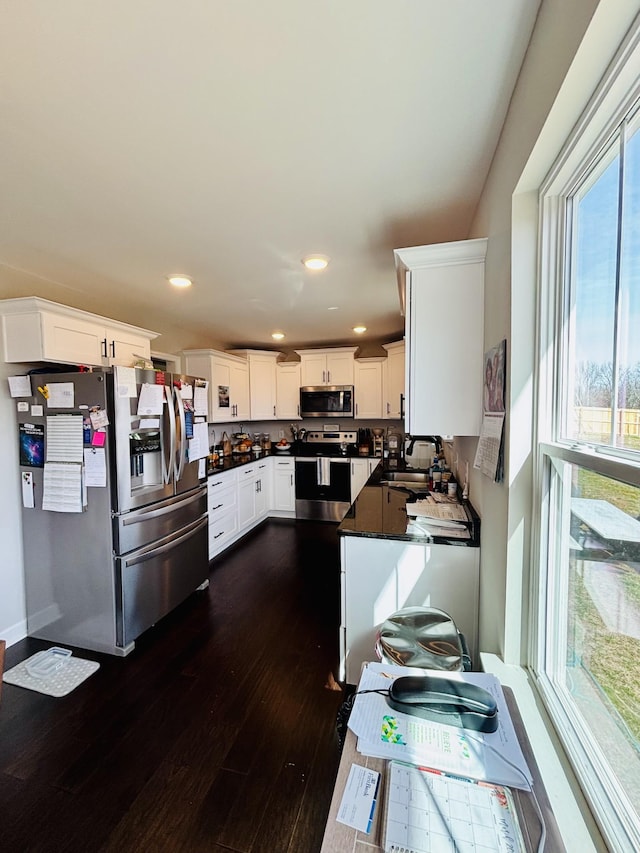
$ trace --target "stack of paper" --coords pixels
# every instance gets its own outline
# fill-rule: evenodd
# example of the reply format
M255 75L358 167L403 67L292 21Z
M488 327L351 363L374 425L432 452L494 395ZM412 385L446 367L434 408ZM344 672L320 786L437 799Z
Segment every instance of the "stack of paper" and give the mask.
M381 693L372 692L357 695L349 721L349 728L358 736L358 750L363 754L421 765L469 778L530 790L532 778L521 750L499 681L496 677L485 673L476 673L428 671L416 668L372 663L365 665L358 691L386 691L396 677L425 674L459 680L478 685L491 693L497 703L499 723L496 733L486 734L442 724L392 710Z
M428 498L405 504L406 512L410 520L406 532L418 535L437 536L452 538L470 539L471 535L468 528L468 520L465 510L460 504L436 502L430 495Z

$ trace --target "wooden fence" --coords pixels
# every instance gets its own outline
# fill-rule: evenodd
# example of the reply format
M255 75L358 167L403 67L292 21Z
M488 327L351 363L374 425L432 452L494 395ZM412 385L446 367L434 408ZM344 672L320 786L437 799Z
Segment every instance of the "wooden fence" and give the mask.
M574 411L575 429L574 435L582 436L593 435L609 435L611 428L611 409L595 407L576 407ZM631 436L636 437L640 436L640 409L617 409L616 414L615 434L619 436Z

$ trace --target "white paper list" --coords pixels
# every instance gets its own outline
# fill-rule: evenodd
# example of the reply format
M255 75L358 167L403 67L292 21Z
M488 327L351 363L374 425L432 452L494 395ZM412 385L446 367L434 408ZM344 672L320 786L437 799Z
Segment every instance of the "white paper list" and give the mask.
M47 416L46 453L46 462L66 462L81 463L83 459L83 415L59 415Z
M44 467L43 486L43 496L42 509L57 512L82 512L82 465L74 463L47 462Z

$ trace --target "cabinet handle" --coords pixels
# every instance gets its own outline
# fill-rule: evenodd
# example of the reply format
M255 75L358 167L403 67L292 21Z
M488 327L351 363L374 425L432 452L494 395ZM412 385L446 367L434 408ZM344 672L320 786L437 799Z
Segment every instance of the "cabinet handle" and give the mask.
M323 370L323 383L326 383L327 381L326 376L326 372L327 371Z
M405 396L404 394L400 394L400 417L402 420L405 416L404 404L405 402Z
M223 481L220 481L211 483L208 484L209 488L212 488L217 486L222 485Z
M221 531L221 532L213 536L215 537L212 538L216 539L223 535L225 531Z
M388 401L386 404L386 410L388 416L390 413L390 404Z
M355 408L355 413L357 417L358 414L358 403L356 403Z
M276 415L276 407L274 404L273 409L273 414L275 418Z
M297 415L300 416L300 407L298 403L297 408Z
M115 341L112 341L110 345L111 353L113 358L115 358L116 354L115 349Z
M290 477L290 485L293 486L293 474L291 474Z
M327 370L327 382L329 385L331 381L330 376L330 372L331 371Z
M102 355L105 359L107 356L107 338L104 338L101 343L102 351Z
M220 508L224 505L223 504L219 504L211 508L211 511L216 510L219 508Z

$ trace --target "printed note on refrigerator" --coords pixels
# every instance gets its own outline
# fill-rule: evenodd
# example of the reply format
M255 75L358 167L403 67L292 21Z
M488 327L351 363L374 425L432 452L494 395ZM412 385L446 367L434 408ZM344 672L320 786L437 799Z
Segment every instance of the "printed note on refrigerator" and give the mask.
M136 396L137 392L135 367L115 366L115 384L117 396L121 398L132 398Z
M208 452L208 427L206 422L202 423L197 423L193 424L193 436L188 443L188 457L190 462L207 456Z
M164 396L164 386L160 385L153 385L149 383L143 383L141 387L140 394L138 399L137 416L144 416L161 415L162 411Z
M12 398L25 397L32 397L30 376L24 375L19 376L9 376L8 379L10 391L10 395Z
M82 463L83 454L83 416L79 414L59 415L47 416L46 447L46 462L67 462Z
M208 383L206 381L202 383L196 382L193 401L195 414L198 415L202 415L206 416L208 413Z
M82 512L83 507L82 482L82 465L74 463L48 462L44 466L42 510L59 512Z
M33 471L22 472L22 503L24 508L34 508L35 504L34 500Z
M48 408L75 408L75 390L73 382L61 382L59 383L47 383L47 404Z
M85 479L85 483L87 487L106 487L107 472L106 471L106 454L104 448L98 447L85 448L84 453Z

